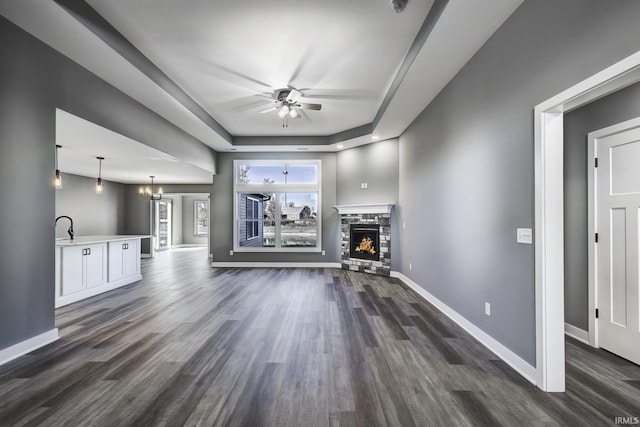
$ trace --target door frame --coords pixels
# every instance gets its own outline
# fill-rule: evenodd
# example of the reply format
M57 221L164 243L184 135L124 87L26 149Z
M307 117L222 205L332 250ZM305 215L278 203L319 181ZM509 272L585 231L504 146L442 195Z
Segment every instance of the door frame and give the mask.
M535 247L535 304L536 326L536 385L543 390L550 392L563 392L565 388L564 315L564 218L563 205L564 201L563 186L564 181L563 166L563 114L634 83L640 81L640 50L618 62L535 106L534 113Z
M598 177L595 162L598 141L609 136L640 128L640 117L638 117L588 133L587 137L588 143L588 153L587 157L588 167L588 239L588 307L589 311L588 338L589 345L599 348L598 335L598 321L595 316L595 310L599 307L598 296L597 259L598 254L596 241L593 237L597 231L597 181Z

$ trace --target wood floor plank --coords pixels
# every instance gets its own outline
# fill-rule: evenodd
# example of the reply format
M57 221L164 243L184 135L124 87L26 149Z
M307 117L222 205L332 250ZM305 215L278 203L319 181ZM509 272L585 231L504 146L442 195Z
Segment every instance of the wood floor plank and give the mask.
M614 416L640 416L640 367L611 354L567 338L567 392L547 395L528 382L456 324L397 279L329 268L210 268L205 250L174 250L141 262L143 281L56 310L56 323L62 339L0 367L0 425L182 426L446 426L582 426L614 425Z

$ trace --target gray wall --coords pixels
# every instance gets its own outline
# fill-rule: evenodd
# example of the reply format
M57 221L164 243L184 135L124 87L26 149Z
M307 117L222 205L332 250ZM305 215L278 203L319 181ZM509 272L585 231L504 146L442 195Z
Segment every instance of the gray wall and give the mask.
M587 184L588 168L590 164L587 160L587 133L640 116L640 83L631 86L564 115L564 187L565 201L564 205L565 223L565 322L584 330L588 330L588 238L588 223Z
M104 193L98 196L95 192L96 179L63 173L63 188L55 192L55 216L68 215L74 220L75 236L123 234L125 229L125 185L104 180ZM68 237L67 231L69 222L65 219L61 219L56 228L56 238L63 237Z
M401 272L531 364L535 365L534 246L515 243L516 227L534 227L534 179L533 108L537 104L636 51L640 45L640 2L630 0L613 2L598 0L526 0L400 137L399 221L406 221L406 230L401 230L400 248ZM492 304L491 317L484 315L484 301Z
M55 94L49 87L56 76L51 74L51 69L42 62L43 57L50 56L48 48L32 40L27 40L20 31L0 17L0 36L3 46L0 50L0 137L0 233L0 340L0 350L54 328L54 237L55 201L52 180L54 165L55 135Z
M215 170L215 155L209 148L89 72L20 29L0 16L0 39L4 45L0 52L0 183L0 198L2 205L0 212L0 233L3 237L0 247L0 350L54 328L54 241L55 197L52 182L54 167L56 107L64 110L124 135L210 170ZM37 260L37 268L32 267Z
M336 203L336 153L218 153L218 173L214 178L214 185L210 200L211 222L211 247L214 262L330 262L337 263L340 259L339 228L339 216L333 207ZM233 159L322 159L322 200L321 204L322 214L322 245L326 253L325 257L318 253L294 253L290 252L274 253L246 253L236 252L232 257L229 253L233 248Z
M207 236L194 236L194 201L207 200L206 195L202 195L188 196L183 196L182 217L183 241L184 244L194 244L207 245Z
M390 139L342 151L337 153L337 204L352 204L389 203L398 204L399 179L399 144L398 139ZM399 246L399 237L398 216L394 208L391 218L391 270L400 269ZM367 189L361 189L361 183L367 183Z

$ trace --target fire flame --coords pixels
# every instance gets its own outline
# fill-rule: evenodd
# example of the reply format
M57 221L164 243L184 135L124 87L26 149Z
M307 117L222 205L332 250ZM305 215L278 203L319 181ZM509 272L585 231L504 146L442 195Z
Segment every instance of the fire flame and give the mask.
M370 237L365 237L355 249L356 252L365 252L370 254L374 254L376 253L375 249L373 245L373 241Z

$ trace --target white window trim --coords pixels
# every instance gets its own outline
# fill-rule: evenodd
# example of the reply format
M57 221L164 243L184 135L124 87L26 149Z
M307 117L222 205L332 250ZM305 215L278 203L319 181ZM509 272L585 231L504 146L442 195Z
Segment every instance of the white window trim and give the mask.
M252 202L253 203L258 204L260 201L256 198L251 196L247 196L247 201L251 200ZM252 224L259 221L259 219L249 218L251 219L246 219L243 221L247 222L251 222ZM260 237L259 233L254 236L250 237L246 237L247 241L256 239ZM253 227L252 225L252 229L253 231Z
M285 160L279 159L269 160L235 159L233 162L233 181L234 185L233 194L234 201L233 220L233 252L255 252L278 253L286 252L293 253L318 253L322 251L322 159L301 159ZM317 245L313 247L241 247L238 240L238 226L239 222L238 207L238 193L303 193L305 192L312 193L317 192L318 196L317 217ZM318 184L241 184L237 183L237 174L238 164L249 163L259 165L272 165L279 164L285 165L304 164L317 164L318 170ZM276 221L276 238L280 235L279 221Z

